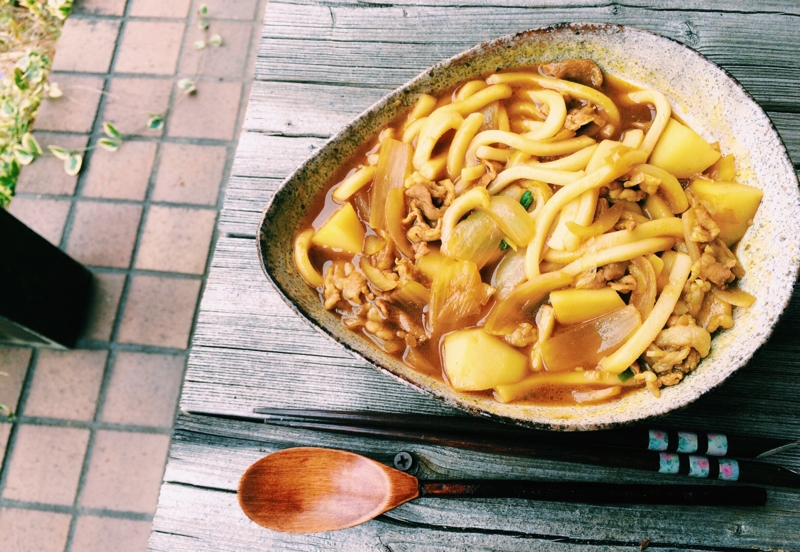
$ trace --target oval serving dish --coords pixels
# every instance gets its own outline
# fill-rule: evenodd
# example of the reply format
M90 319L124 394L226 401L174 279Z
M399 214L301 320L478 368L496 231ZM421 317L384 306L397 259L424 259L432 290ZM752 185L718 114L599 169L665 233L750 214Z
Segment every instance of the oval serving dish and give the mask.
M379 370L454 407L477 414L532 427L562 430L585 430L600 429L661 415L686 405L723 382L747 362L768 337L790 299L800 263L800 196L797 178L782 141L765 113L733 78L712 62L675 41L637 29L603 24L571 24L532 30L486 42L436 65L381 100L342 130L287 178L264 211L259 232L259 253L265 272L289 305L319 330L372 363ZM338 317L324 309L317 292L306 284L294 268L292 260L293 241L315 197L322 193L332 173L382 128L411 107L421 92L435 95L471 77L527 65L573 58L592 58L604 71L642 88L657 88L669 97L675 114L709 141L719 141L722 151L736 155L738 181L765 191L756 219L738 246L737 253L747 273L740 286L758 299L752 307L734 309L735 327L714 334L711 352L681 384L663 389L660 399L645 391L629 394L613 402L595 405L549 406L502 404L491 399L457 393L441 381L415 371L342 325Z

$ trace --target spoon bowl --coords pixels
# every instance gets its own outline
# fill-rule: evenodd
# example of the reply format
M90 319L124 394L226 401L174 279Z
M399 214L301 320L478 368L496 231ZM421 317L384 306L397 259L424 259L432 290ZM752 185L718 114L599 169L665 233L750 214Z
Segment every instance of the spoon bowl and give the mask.
M347 528L360 524L418 496L418 480L412 476L356 454L345 451L308 447L300 447L280 451L269 455L254 463L241 478L238 495L241 508L249 518L260 525L278 531L294 533L320 532Z

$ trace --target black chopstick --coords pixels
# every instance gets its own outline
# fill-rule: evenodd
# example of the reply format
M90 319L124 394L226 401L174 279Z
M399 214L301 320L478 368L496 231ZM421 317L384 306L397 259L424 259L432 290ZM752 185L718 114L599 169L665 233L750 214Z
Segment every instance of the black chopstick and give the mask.
M369 426L344 425L303 420L296 416L292 418L275 416L264 418L264 422L271 425L368 437L425 443L485 452L532 457L541 459L633 469L701 478L795 488L800 488L800 474L780 466L755 461L643 450L624 450L605 446L579 447L561 444L527 442L518 440L511 442L501 436L460 435L418 430Z
M415 430L450 435L466 435L502 437L518 440L523 438L526 443L542 443L575 446L598 446L681 453L742 458L762 458L799 445L800 441L762 437L748 437L729 435L719 432L687 431L635 428L625 428L586 433L563 433L542 431L508 425L470 416L441 416L437 415L321 410L280 409L264 407L254 409L254 413L262 415L268 419L295 420L322 423L341 423L357 426Z

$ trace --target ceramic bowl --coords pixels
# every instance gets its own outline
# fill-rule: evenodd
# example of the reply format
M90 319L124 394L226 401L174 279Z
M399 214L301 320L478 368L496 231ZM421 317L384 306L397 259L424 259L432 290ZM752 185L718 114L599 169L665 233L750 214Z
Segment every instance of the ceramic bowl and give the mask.
M701 55L670 39L632 28L602 24L569 24L527 31L486 42L434 66L381 100L343 129L286 179L263 213L259 238L259 252L266 273L290 306L320 330L373 364L380 371L461 410L533 427L566 430L590 430L610 427L665 414L688 404L719 385L743 366L767 339L790 298L800 262L800 198L797 178L780 138L765 113L731 76ZM593 58L603 70L638 86L660 89L670 98L674 113L710 141L719 141L722 151L736 155L738 181L764 190L764 197L753 225L738 245L738 255L748 274L739 285L758 299L748 309L735 309L733 329L719 332L713 337L711 354L679 385L663 389L659 399L646 392L637 392L610 403L595 405L555 406L522 406L456 393L443 382L416 372L343 326L337 317L323 308L317 292L306 285L294 269L291 257L293 240L313 198L322 192L331 174L365 142L412 105L421 92L434 95L466 79L503 69L571 58Z

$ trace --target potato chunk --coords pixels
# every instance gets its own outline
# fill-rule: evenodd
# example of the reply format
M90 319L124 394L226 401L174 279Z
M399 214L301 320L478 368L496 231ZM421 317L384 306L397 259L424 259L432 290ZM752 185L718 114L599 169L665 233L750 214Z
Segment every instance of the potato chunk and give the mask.
M618 309L623 308L625 304L617 292L609 287L598 289L567 289L550 292L550 301L554 309L556 318L560 324L567 325L575 324L589 320Z
M361 254L363 245L365 230L352 205L348 202L344 206L334 213L314 235L311 242L317 245L330 247L351 254Z
M689 188L700 200L720 228L719 238L729 247L741 239L751 224L762 199L763 192L756 188L734 182L716 181L703 178L697 178L692 181Z
M669 172L677 178L688 178L702 172L717 161L721 154L693 130L683 125L674 119L670 119L654 149L649 159L649 163Z
M443 344L444 370L451 385L456 391L477 391L489 389L501 385L515 383L523 379L528 373L528 359L524 354L499 339L488 334L481 327L453 332L445 336Z

